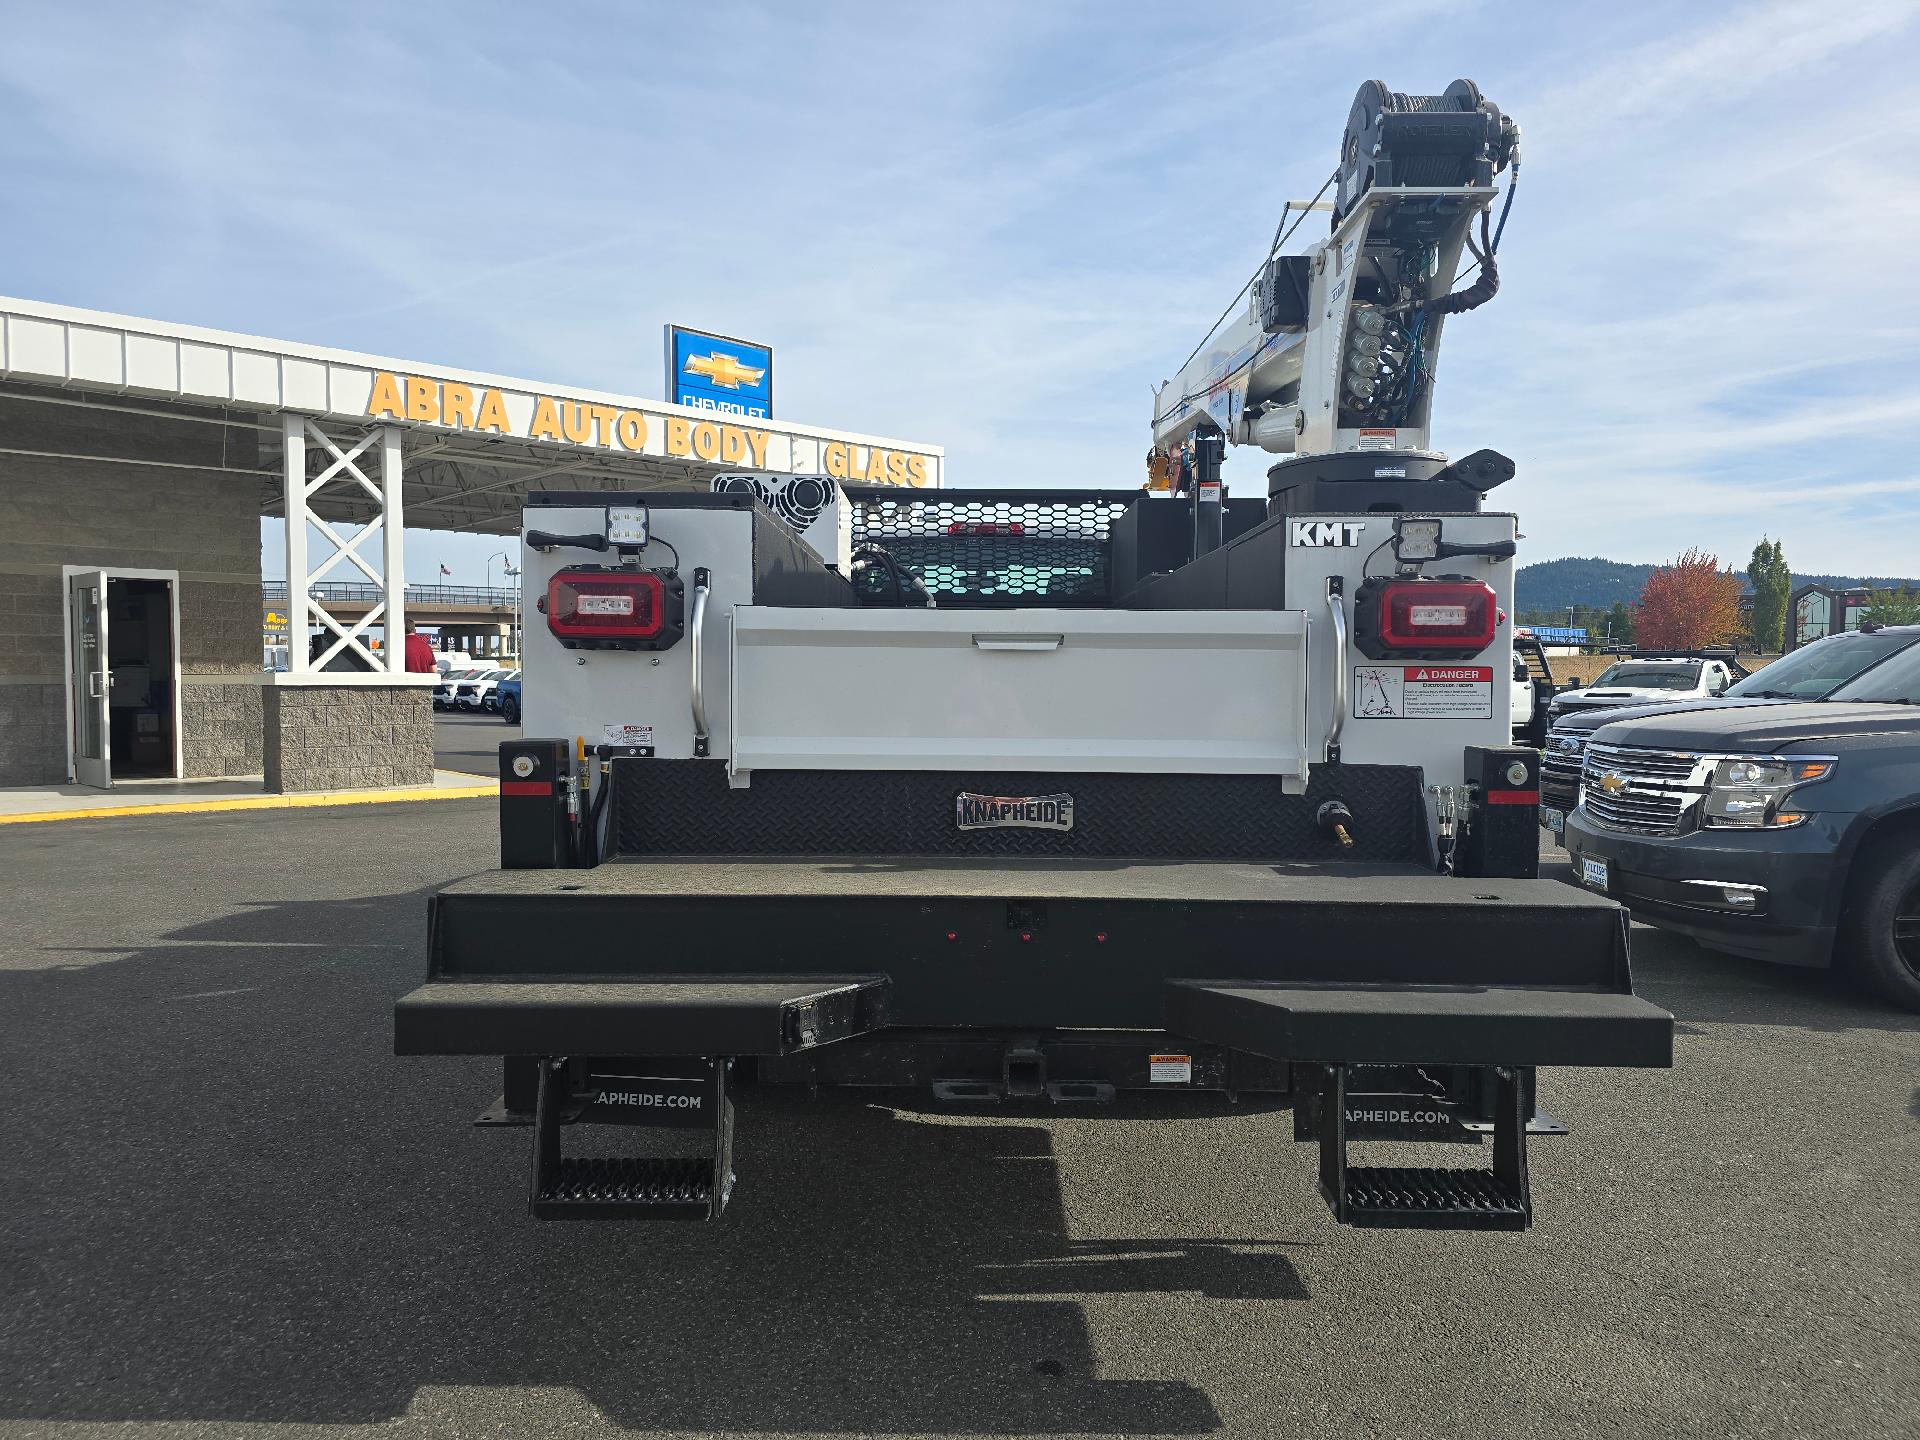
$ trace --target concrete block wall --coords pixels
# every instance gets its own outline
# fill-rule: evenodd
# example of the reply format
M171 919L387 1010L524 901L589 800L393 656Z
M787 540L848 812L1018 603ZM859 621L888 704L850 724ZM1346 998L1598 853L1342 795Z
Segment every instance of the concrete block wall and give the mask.
M51 784L65 779L66 745L63 565L174 570L180 573L183 751L188 776L259 773L262 767L259 521L263 488L278 491L278 477L248 474L262 469L258 433L250 429L164 420L0 396L0 431L7 449L73 453L163 464L0 456L0 785Z
M281 793L432 784L433 778L433 719L430 687L369 685L338 686L278 685L264 688L264 767L267 791Z

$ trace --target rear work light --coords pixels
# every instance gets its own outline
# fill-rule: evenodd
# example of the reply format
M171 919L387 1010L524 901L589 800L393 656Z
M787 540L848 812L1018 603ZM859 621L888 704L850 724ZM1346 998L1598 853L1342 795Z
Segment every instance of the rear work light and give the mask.
M1369 658L1439 659L1477 655L1492 645L1500 618L1494 591L1479 581L1452 579L1389 579L1378 577L1365 581L1356 595L1353 626L1356 646Z
M554 573L539 604L551 633L567 648L598 649L663 650L675 645L683 633L684 585L677 572L662 570L638 570L608 567L574 567Z

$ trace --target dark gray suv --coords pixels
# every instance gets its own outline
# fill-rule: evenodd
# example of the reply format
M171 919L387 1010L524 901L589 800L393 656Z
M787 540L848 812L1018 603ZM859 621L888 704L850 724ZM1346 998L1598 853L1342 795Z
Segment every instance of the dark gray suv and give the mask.
M1567 820L1565 841L1577 882L1613 895L1649 923L1690 935L1708 947L1790 964L1824 966L1844 958L1893 1002L1920 1011L1920 645L1907 645L1816 702L1747 703L1615 719L1596 730L1584 754L1579 805Z
M1824 699L1850 680L1913 645L1920 644L1920 624L1841 632L1806 644L1732 685L1723 696L1694 698L1629 707L1576 711L1555 720L1542 748L1540 824L1558 835L1568 814L1577 803L1585 747L1593 732L1603 725L1623 720L1726 705Z

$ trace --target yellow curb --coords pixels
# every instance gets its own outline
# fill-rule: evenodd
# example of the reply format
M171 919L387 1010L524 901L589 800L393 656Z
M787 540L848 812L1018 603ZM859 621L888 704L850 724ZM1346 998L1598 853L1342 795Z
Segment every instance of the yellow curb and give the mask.
M376 790L365 792L325 792L320 794L243 796L213 800L170 802L0 815L0 825L82 819L288 808L306 808L488 797L498 795L497 782L484 785L450 787L426 790Z

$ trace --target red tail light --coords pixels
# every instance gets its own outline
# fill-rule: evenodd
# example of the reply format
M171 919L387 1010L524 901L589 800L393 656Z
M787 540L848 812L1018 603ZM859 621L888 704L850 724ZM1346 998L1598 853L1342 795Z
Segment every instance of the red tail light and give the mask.
M569 648L667 649L677 642L683 631L684 586L678 574L668 571L615 569L604 567L580 567L558 571L550 580L540 605L551 633Z
M1442 658L1476 655L1492 645L1500 618L1495 593L1482 582L1461 580L1391 580L1376 578L1365 582L1356 596L1354 623L1355 644L1367 657Z
M956 521L949 524L947 531L948 536L976 536L1023 535L1025 530L1024 522L974 522Z

